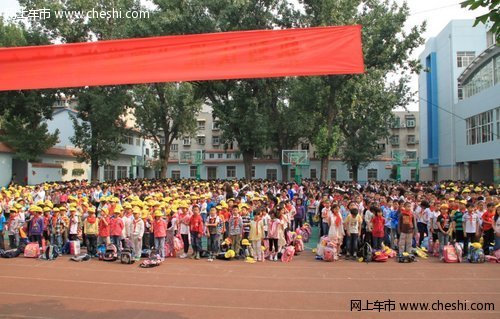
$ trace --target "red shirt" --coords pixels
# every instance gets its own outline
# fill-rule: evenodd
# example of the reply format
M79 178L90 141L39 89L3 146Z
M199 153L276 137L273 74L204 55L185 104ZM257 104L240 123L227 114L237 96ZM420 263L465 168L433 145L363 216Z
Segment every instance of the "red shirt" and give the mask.
M122 231L124 227L124 224L122 218L118 217L114 217L116 218L112 218L110 222L110 235L113 236L120 236L122 235Z
M487 211L482 215L483 225L483 230L486 231L492 229L494 212L491 212ZM484 223L484 222L488 222L489 224Z
M194 215L191 217L189 225L190 225L190 231L192 232L196 232L200 234L203 234L203 221L200 215L198 214L199 215Z
M157 238L162 237L166 237L167 222L162 218L158 218L160 219L155 219L153 222L153 227L154 237Z
M107 217L102 217L99 219L98 230L98 236L102 237L106 237L110 236L110 220L109 216L105 216ZM104 223L104 219L106 220L108 224L107 225Z
M384 237L384 229L385 219L381 216L374 216L372 220L373 227L372 232L373 237L381 238Z

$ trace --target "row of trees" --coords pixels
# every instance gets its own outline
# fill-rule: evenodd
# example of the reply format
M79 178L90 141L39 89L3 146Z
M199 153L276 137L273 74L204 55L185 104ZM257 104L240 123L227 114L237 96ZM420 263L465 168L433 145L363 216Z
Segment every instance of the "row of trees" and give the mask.
M157 143L161 162L161 176L165 177L171 142L181 136L194 134L196 127L196 114L204 103L211 105L223 133L223 142L237 142L245 164L245 175L250 177L254 154L260 154L267 149L281 150L294 148L301 141L314 143L321 161L321 180L327 180L328 159L334 155L339 156L351 168L356 179L357 170L380 154L377 141L387 136L392 109L406 105L413 96L408 88L409 74L419 71L417 62L410 59L411 52L423 42L421 35L426 25L416 26L406 34L403 27L410 13L406 4L400 5L387 0L299 0L300 8L285 0L153 0L154 8L144 8L138 0L91 0L69 1L18 0L26 9L47 8L62 10L151 10L150 19L61 19L51 18L31 21L30 27L0 20L0 46L40 45L56 41L66 43L125 38L245 30L359 24L363 25L362 36L366 73L362 75L352 75L193 82L189 83L156 83L141 85L77 88L63 91L67 95L74 95L78 101L78 116L74 119L75 135L71 141L81 150L80 159L91 163L93 178L97 177L98 167L117 157L122 150L121 145L125 124L121 116L127 112L133 112L137 120L137 126L144 136L151 138ZM51 118L51 107L57 90L6 92L0 94L0 115L3 130L0 139L16 149L18 158L34 160L57 141L57 133L49 134L43 121ZM20 136L19 126L25 128Z

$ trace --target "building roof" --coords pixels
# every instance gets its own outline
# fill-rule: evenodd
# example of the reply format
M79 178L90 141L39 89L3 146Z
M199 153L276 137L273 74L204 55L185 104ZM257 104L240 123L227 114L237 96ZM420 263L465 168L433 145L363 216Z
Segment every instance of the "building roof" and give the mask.
M76 157L76 156L80 151L79 149L75 148L67 148L55 147L51 147L43 154L46 155L52 156L69 157ZM0 153L9 153L13 154L17 152L14 152L16 151L6 144L0 142Z

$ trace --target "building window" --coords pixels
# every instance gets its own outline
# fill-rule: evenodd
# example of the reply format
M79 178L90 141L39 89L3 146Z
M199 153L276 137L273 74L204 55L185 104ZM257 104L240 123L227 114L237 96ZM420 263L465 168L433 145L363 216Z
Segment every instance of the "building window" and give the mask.
M410 177L411 181L416 181L416 169L411 169L410 172Z
M232 154L231 153L227 153L226 155L226 159L231 159L232 158Z
M408 135L407 138L407 144L414 144L416 143L416 139L415 135Z
M212 130L218 130L220 129L220 125L219 122L215 121L212 123Z
M170 146L170 150L173 151L178 151L178 144L171 144Z
M400 118L398 117L394 117L392 120L391 124L391 128L400 128Z
M463 95L465 99L479 93L482 91L487 89L498 83L498 78L499 77L495 78L495 72L498 77L499 70L500 56L497 57L497 58L489 60L489 62L485 63L481 68L463 82Z
M393 135L390 137L390 141L391 145L399 145L399 136L397 135Z
M151 149L147 148L145 150L145 155L149 157L150 155L150 150Z
M457 67L462 68L462 67L465 68L466 67L474 60L475 56L475 52L473 51L458 51L457 54Z
M197 143L200 145L204 145L205 143L205 137L203 136L198 136L197 139Z
M467 145L471 145L489 142L493 140L493 133L494 129L493 124L493 110L491 110L466 119L466 133Z
M181 178L180 171L181 170L172 170L171 174L171 178L175 180L179 180Z
M277 180L277 169L266 169L266 179L269 180Z
M378 148L381 152L385 152L386 150L386 144L384 143L380 143L379 145L378 143Z
M230 150L232 150L234 146L232 141L231 143L229 143L225 144L225 149Z
M134 137L129 135L124 135L124 143L130 145L134 145Z
M161 145L165 145L165 138L164 137L160 137L160 143Z
M378 170L376 169L369 169L367 170L368 180L377 180L378 178Z
M196 178L197 176L197 166L190 166L190 178Z
M463 88L461 84L462 83L458 83L457 90L458 100L463 100L464 96L463 98Z
M197 129L200 130L205 130L205 120L198 120L197 123Z
M302 143L301 145L301 149L304 150L309 150L309 143Z
M413 160L415 160L417 157L417 151L406 151L406 158Z
M255 178L256 171L256 167L254 166L252 166L251 173L251 178Z
M127 166L117 166L117 179L123 179L128 177L127 174L128 171Z
M109 180L115 180L115 166L111 165L105 165L104 168L104 180L108 181Z
M316 169L310 169L310 178L312 179L316 179L317 177L317 173Z
M224 154L221 153L217 154L217 158L220 159L224 158L223 157L223 155Z
M353 173L352 169L349 169L349 179L353 179Z
M213 136L212 139L212 144L215 145L219 145L220 143L220 137L218 136Z
M414 117L408 117L410 118L406 118L406 127L409 128L414 128L416 125L416 121Z
M497 127L497 134L496 132L497 139L500 139L500 107L498 107L497 109L496 107L496 111Z
M142 139L138 138L136 140L136 146L140 146L141 144L141 140Z
M332 181L336 181L337 179L337 170L335 169L331 169L330 172L330 178Z
M226 175L227 178L236 178L236 167L234 166L227 166L227 170Z
M235 159L240 159L241 155L238 153L235 154Z
M215 158L215 154L213 153L209 153L209 159L214 159Z
M190 146L191 144L191 138L189 137L184 137L183 140L183 145L186 146Z

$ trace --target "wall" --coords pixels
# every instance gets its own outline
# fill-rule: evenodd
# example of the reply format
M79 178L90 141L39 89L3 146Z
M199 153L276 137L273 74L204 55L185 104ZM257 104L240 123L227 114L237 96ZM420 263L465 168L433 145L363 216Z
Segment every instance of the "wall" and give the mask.
M54 182L61 181L62 175L61 167L37 167L37 163L28 163L28 184L31 185L40 184L46 182Z
M0 153L0 187L2 187L6 186L10 183L12 176L12 155L8 153Z

